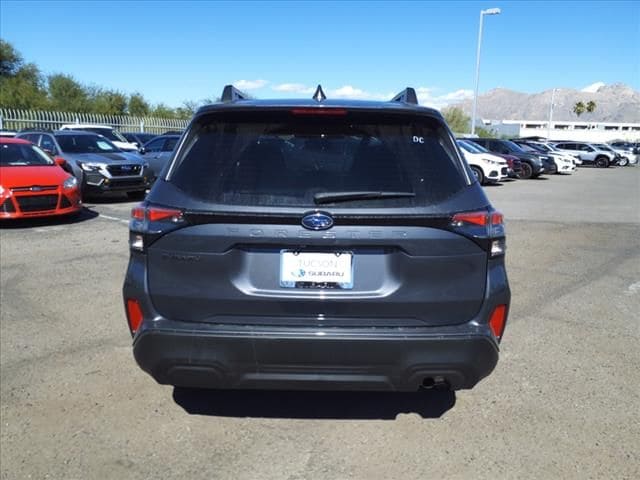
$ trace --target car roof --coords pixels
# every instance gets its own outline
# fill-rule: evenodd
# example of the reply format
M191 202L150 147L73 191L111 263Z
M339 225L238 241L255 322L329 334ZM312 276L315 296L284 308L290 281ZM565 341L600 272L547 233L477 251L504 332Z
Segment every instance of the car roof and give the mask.
M298 108L339 108L361 110L396 111L401 111L407 113L430 114L441 118L440 112L432 108L396 101L375 101L359 100L337 99L329 99L319 102L313 99L268 99L262 100L250 99L227 102L221 102L208 105L201 107L195 114L199 115L222 110L232 110L275 109Z
M52 134L56 136L84 135L98 135L97 133L79 130L58 130L54 131L32 130L25 130L18 133L18 135L29 134Z
M87 124L65 124L61 126L61 128L70 129L94 128L108 129L113 130L113 127L105 125Z
M20 138L12 137L6 137L2 136L1 138L0 136L0 144L30 144L32 143L28 141Z

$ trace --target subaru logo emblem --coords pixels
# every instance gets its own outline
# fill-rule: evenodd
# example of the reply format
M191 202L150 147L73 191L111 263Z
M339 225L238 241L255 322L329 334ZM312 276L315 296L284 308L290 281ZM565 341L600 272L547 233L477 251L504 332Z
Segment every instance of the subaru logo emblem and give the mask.
M307 229L312 230L325 230L331 228L333 225L333 219L328 214L320 212L316 212L305 215L301 222L303 226Z

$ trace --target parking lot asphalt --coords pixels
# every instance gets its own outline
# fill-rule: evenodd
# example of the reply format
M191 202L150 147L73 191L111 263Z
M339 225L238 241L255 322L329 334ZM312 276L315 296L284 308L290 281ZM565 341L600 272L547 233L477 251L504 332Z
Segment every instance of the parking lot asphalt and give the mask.
M471 391L402 393L226 392L197 392L158 385L134 364L120 293L128 256L126 221L132 202L113 199L89 202L80 220L61 224L51 221L4 226L0 231L0 473L2 479L43 478L75 479L168 478L246 479L603 478L640 478L640 167L606 169L580 168L574 176L512 182L485 188L494 205L505 213L508 233L508 270L512 291L512 308L497 370Z

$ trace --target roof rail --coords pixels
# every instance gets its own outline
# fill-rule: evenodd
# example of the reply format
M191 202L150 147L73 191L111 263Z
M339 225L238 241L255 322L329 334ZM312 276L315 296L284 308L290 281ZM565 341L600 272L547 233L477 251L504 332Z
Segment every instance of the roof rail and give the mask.
M245 100L249 99L249 96L243 92L239 90L232 85L226 85L223 90L221 101L224 102L231 102L239 100Z
M402 102L417 105L418 101L416 93L414 88L408 87L401 92L394 96L391 100L393 102Z

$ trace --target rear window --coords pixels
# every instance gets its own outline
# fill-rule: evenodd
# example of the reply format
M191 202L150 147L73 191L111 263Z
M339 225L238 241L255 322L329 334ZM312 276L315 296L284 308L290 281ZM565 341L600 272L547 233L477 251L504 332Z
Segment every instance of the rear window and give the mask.
M342 115L321 115L295 114L291 111L229 112L200 117L192 126L169 173L168 181L192 197L214 204L248 206L311 207L334 204L343 208L358 207L418 207L439 202L458 192L467 185L467 176L446 129L438 120L427 117L357 112L346 112ZM404 194L393 198L343 198L334 202L318 201L318 195L347 192L396 192Z

